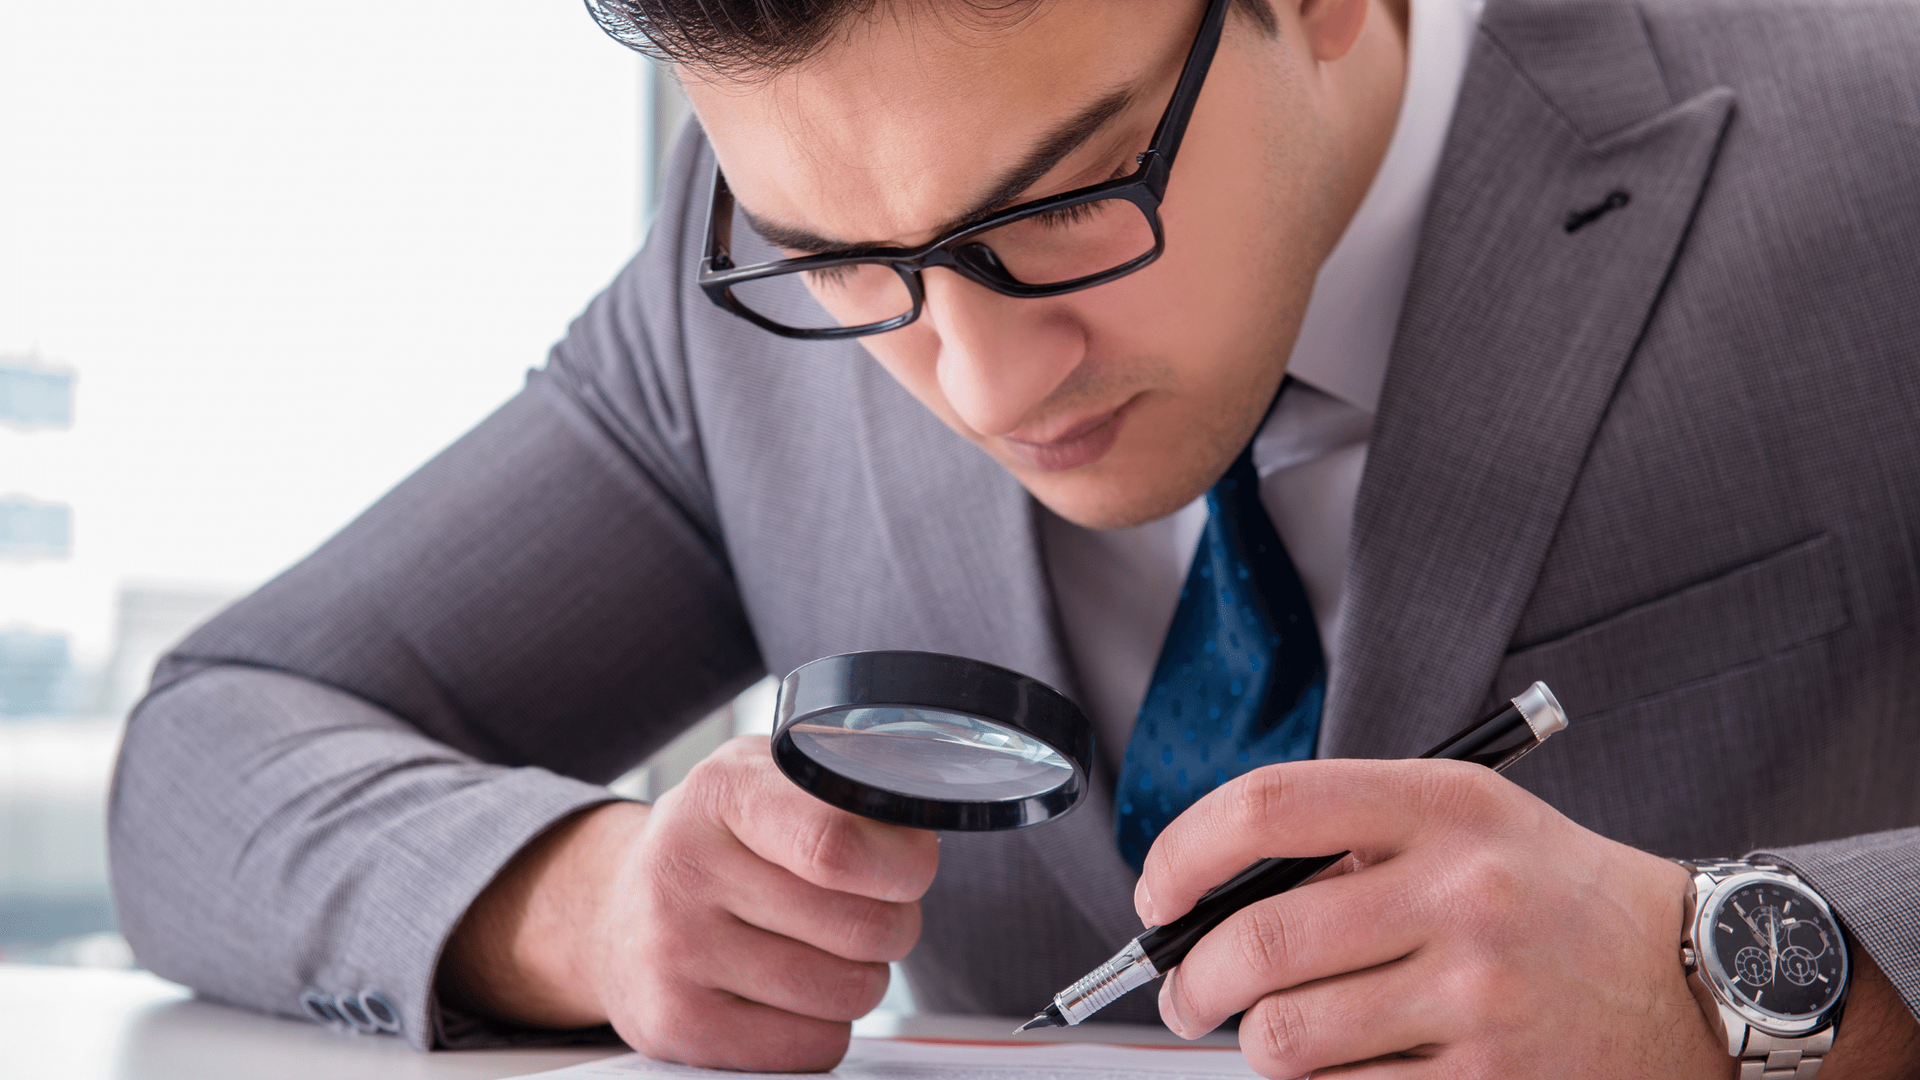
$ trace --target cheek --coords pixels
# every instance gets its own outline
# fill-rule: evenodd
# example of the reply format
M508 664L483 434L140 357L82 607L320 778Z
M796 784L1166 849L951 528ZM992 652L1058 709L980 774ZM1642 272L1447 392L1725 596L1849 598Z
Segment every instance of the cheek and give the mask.
M1236 177L1214 174L1197 177L1195 186L1162 208L1167 236L1163 292L1167 303L1178 303L1185 323L1221 344L1253 345L1252 335L1269 334L1275 314L1304 307L1319 260L1299 235L1299 227L1271 192L1251 189Z
M1326 191L1330 150L1317 126L1311 104L1289 80L1271 72L1260 78L1243 69L1267 70L1278 58L1263 55L1228 64L1203 98L1172 174L1162 212L1167 250L1154 269L1162 270L1164 303L1179 303L1185 322L1220 350L1258 348L1269 356L1285 357L1321 262L1339 236L1344 220ZM1282 130L1272 118L1288 117Z

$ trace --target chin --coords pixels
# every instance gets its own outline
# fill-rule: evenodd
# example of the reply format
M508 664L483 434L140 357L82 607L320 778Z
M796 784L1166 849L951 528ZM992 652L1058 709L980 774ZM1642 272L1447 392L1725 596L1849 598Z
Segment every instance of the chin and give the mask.
M1230 462L1245 436L1206 437L1212 433L1195 434L1171 444L1148 431L1136 430L1123 435L1119 444L1102 460L1080 468L1050 473L1020 468L1015 462L1001 461L1034 497L1062 518L1086 528L1106 530L1133 527L1174 513L1205 493Z
M1205 491L1205 485L1189 491L1190 484L1168 482L1170 478L1117 475L1104 476L1019 476L1029 492L1056 515L1085 528L1105 530L1137 526L1177 511Z

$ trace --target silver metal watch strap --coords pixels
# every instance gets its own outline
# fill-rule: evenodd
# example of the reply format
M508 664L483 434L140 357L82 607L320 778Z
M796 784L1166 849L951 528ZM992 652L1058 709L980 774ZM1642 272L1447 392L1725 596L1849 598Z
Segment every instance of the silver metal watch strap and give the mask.
M1705 873L1717 880L1737 874L1755 870L1768 871L1784 874L1791 874L1789 870L1776 864L1733 860L1708 861L1704 860L1678 860L1683 866L1700 873Z
M1770 1035L1749 1025L1744 1047L1739 1057L1738 1080L1815 1080L1825 1053L1831 1049L1835 1033L1831 1025L1817 1034L1796 1038L1783 1038ZM1775 864L1740 861L1710 861L1678 860L1683 867L1706 876L1716 882L1730 876L1755 870L1768 871L1799 878L1788 869Z
M1745 1048L1740 1059L1739 1080L1814 1080L1826 1052L1830 1051L1834 1038L1834 1030L1830 1027L1816 1035L1793 1039L1780 1039L1750 1027Z

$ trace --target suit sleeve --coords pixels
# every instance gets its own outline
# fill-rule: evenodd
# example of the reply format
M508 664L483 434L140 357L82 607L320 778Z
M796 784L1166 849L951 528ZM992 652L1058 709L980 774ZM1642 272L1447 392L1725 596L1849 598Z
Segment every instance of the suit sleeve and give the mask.
M688 229L660 228L645 250L584 313L522 392L297 565L193 634L161 663L151 691L130 719L114 782L108 824L115 897L123 930L143 964L218 1001L304 1016L303 994L355 1003L370 995L388 1002L415 1047L480 1046L581 1036L511 1031L440 1009L432 987L440 949L471 901L521 847L564 817L611 798L604 785L761 674L761 662L720 542L680 342ZM676 154L663 222L680 220L702 155L691 131Z
M1920 1020L1920 828L1910 828L1799 846L1776 848L1754 854L1789 867L1812 885L1834 909L1856 948L1863 948L1887 976L1916 1018Z

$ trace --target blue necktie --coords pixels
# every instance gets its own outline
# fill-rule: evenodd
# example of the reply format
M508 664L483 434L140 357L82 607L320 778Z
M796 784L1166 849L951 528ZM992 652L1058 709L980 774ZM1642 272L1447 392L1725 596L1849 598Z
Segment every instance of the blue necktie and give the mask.
M1302 583L1264 508L1249 445L1206 496L1210 513L1125 755L1116 792L1116 831L1121 855L1138 871L1160 829L1205 794L1228 780L1263 765L1312 757L1319 728L1325 685L1325 665L1317 629Z

